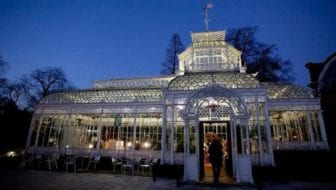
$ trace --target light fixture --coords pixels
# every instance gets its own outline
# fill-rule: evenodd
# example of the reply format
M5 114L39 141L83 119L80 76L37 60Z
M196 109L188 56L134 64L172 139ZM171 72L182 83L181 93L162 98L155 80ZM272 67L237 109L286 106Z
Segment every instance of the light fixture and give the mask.
M179 110L183 110L185 108L183 107L185 106L179 105L175 107Z
M16 156L15 152L14 151L11 151L7 152L7 154L8 157L12 157Z
M132 142L127 142L127 147L131 147L132 146Z
M147 149L148 148L152 145L148 142L144 142L143 145L143 147Z

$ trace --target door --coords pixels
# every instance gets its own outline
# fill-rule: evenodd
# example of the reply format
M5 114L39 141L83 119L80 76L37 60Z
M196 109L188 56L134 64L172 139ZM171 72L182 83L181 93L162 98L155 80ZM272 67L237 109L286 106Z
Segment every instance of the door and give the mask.
M214 138L219 138L221 143L223 147L223 160L220 173L220 182L225 182L232 181L232 166L231 143L231 138L229 122L200 122L200 146L199 144L200 150L200 176L202 181L208 182L208 181L212 182L213 178L212 166L209 160L208 148Z

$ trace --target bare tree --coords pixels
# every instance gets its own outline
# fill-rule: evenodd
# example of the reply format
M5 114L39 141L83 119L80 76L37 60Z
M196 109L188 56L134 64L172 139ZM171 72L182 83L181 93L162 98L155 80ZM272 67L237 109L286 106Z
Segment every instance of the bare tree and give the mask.
M30 75L24 75L21 79L21 84L24 90L27 99L27 103L28 107L32 108L35 104L39 103L41 99L52 93L56 91L69 90L74 88L66 77L66 76L62 69L58 67L45 67L47 68L33 70Z
M170 41L169 46L166 50L165 59L162 63L162 67L161 74L175 74L175 72L177 68L179 63L177 55L185 50L185 47L182 42L179 35L176 33L174 33Z
M17 104L19 100L22 96L24 93L24 87L22 83L17 81L12 81L14 82L9 81L4 88L4 96L10 101L15 102L13 103Z
M226 41L242 52L242 58L243 62L247 67L247 73L258 73L257 76L258 80L262 82L287 82L295 80L295 79L292 67L292 63L288 60L283 60L278 53L276 45L272 44L268 44L261 42L256 39L256 33L259 29L255 26L248 26L243 28L233 29L228 29L226 37Z

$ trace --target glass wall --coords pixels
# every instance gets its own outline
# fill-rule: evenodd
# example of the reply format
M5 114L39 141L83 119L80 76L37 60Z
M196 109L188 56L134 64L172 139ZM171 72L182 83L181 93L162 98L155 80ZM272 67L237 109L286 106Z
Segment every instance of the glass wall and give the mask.
M101 148L109 150L150 150L161 150L161 123L162 113L134 113L130 114L120 113L118 114L103 114L102 121Z
M84 114L58 115L47 115L35 116L35 118L32 122L32 133L29 146L32 146L70 148L80 148L114 150L161 150L161 131L162 113L122 113L104 114L86 113ZM100 141L100 147L97 146Z
M310 130L312 134L312 141L322 141L321 136L320 128L317 111L271 111L270 113L271 129L273 141L298 142L309 141L311 137L309 137ZM311 126L311 130L310 129Z
M183 153L184 151L184 122L180 115L180 113L183 107L180 105L176 105L178 106L167 106L167 118L166 139L166 150L168 151L172 151L172 150L177 153Z
M67 116L62 115L58 116L52 115L46 115L42 116L37 116L32 122L32 134L30 142L30 146L54 147L63 147L64 141L64 125L66 124L67 120Z
M320 125L319 126L318 113L317 111L310 111L312 112L307 113L311 115L309 117L311 120L312 129L313 137L314 141L322 141Z
M62 148L65 147L88 148L96 148L98 141L98 123L99 119L98 115L94 114L77 114L73 115L50 115L36 116L32 124L33 125L32 134L30 142L30 146L53 147L58 147Z
M249 111L250 115L249 124L249 134L250 144L251 154L258 154L260 150L264 153L269 153L269 149L268 144L266 129L265 112L265 104L264 102L260 102L256 103L255 102L251 102L248 106Z
M64 131L64 143L66 147L83 148L88 148L93 149L97 148L98 138L99 115L95 114L75 114L71 115L67 126L63 127Z

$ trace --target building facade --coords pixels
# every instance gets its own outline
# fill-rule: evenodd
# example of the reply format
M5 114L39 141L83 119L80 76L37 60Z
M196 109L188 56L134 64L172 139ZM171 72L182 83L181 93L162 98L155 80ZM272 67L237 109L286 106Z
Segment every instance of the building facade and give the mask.
M205 174L205 169L209 164L207 150L212 138L220 138L224 148L224 158L223 165L229 176L236 182L253 182L251 165L274 165L273 150L322 149L328 149L327 140L320 105L319 98L314 98L309 90L294 84L261 83L254 76L246 73L246 69L242 64L240 52L225 41L225 31L191 33L192 43L184 52L179 55L179 66L175 75L154 77L94 81L93 89L54 93L43 99L36 107L29 132L26 149L33 154L50 154L55 153L62 154L116 156L161 158L161 163L170 164L184 164L184 180L200 180Z
M325 127L329 144L330 149L336 150L336 130L334 126L336 122L336 118L334 117L336 110L336 68L336 53L332 53L323 63L307 63L306 66L310 73L311 78L311 82L309 86L313 91L316 97L319 97L321 101L321 110L322 108L325 123Z

